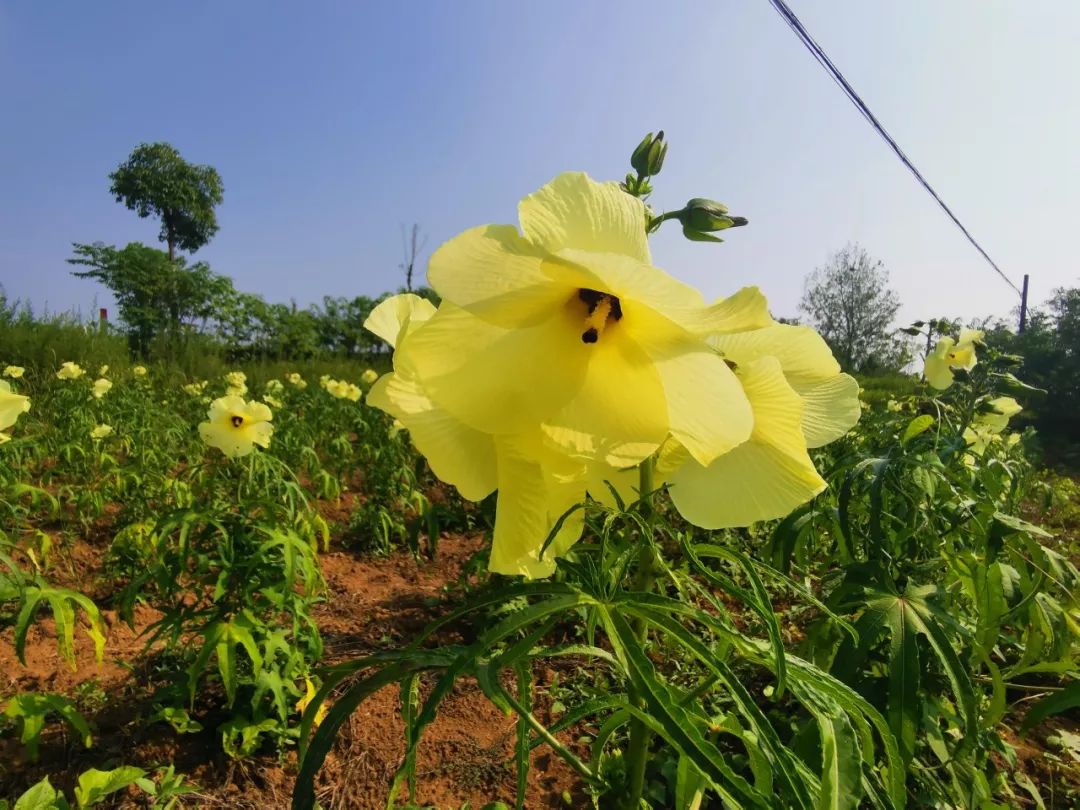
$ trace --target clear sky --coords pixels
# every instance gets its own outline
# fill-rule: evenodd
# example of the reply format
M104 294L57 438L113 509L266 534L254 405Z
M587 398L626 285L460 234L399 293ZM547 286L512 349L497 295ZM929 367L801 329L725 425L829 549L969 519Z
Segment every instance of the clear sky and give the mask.
M473 224L516 222L516 201L563 170L585 170L600 179L621 179L632 147L648 129L664 128L672 145L652 203L674 209L693 196L714 197L751 221L720 246L686 243L675 226L654 241L656 263L714 297L749 283L763 287L779 316L795 314L804 276L846 241L857 240L885 263L905 305L900 317L1007 315L1018 301L867 125L765 0L714 2L427 2L423 3L51 2L0 0L0 280L9 295L55 311L110 303L103 289L69 275L70 242L155 243L157 227L111 200L106 176L141 141L169 140L189 160L216 166L225 183L219 235L195 257L270 300L305 304L332 295L374 294L400 285L401 225L420 222L432 247ZM1075 0L790 0L791 6L919 167L1010 277L1031 273L1033 301L1080 280L1075 242L1080 214L1080 5Z

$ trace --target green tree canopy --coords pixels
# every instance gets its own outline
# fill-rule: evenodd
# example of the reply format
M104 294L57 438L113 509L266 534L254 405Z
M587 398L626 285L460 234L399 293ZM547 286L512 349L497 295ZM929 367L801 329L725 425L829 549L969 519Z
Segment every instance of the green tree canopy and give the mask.
M177 249L193 253L207 243L219 229L214 208L223 201L223 185L218 172L210 166L192 164L185 161L174 147L167 143L140 144L110 176L112 183L110 190L118 202L122 202L142 218L156 216L161 220L160 240L168 245L168 258L173 261Z
M903 348L895 338L892 323L900 305L897 294L888 287L888 273L881 261L873 259L859 244L850 244L831 256L826 265L818 268L807 278L800 307L833 350L845 370L858 371L873 367L886 367L903 364Z
M212 272L206 263L200 262L188 267L183 258L172 259L163 251L134 242L121 249L103 244L74 244L74 257L69 259L69 263L90 268L82 271L72 271L76 277L98 280L114 294L132 349L145 357L154 338L166 332L175 339L185 326L191 327L212 317L221 302L232 293L232 282L228 278Z

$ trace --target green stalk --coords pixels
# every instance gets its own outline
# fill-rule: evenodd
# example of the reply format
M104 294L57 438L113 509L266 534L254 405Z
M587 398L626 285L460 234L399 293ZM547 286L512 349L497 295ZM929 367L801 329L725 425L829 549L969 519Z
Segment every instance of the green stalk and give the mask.
M645 785L645 775L652 730L642 721L636 718L631 721L629 750L627 755L628 769L628 788L626 808L632 810L639 808ZM645 536L639 554L638 566L633 583L634 591L652 591L656 574L656 560L651 536ZM651 535L653 515L654 458L650 457L641 463L639 469L639 492L641 499L641 511L646 525L647 535ZM636 636L643 649L648 641L648 626L644 620L636 619L633 626ZM635 688L630 686L630 699L636 705L642 705L642 701Z

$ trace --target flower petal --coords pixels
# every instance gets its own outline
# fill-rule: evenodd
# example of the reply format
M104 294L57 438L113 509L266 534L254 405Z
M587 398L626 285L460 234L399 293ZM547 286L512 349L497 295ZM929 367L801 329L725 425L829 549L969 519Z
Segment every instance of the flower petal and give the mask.
M520 235L515 227L488 225L468 230L442 245L431 257L428 272L429 283L445 301L469 310L473 314L505 328L529 327L549 318L556 309L576 294L578 273Z
M555 569L555 557L565 552L579 539L583 524L583 513L579 510L568 516L558 534L542 557L540 551L557 522L569 509L584 499L584 484L581 476L568 475L565 466L558 463L547 469L537 460L539 443L537 438L497 437L499 491L495 530L488 570L507 575L523 575L530 578L549 576Z
M806 446L810 448L821 447L843 436L858 423L862 411L859 398L859 385L856 379L846 374L840 374L818 382L796 384L792 386L802 399L805 408L802 423Z
M646 231L648 217L643 202L622 190L616 183L598 183L579 171L560 175L536 192L523 199L519 205L519 219L526 238L552 253L568 248L630 256L645 264L651 263Z
M515 434L534 428L577 396L588 367L591 347L581 343L580 325L566 305L555 310L549 319L530 328L505 329L479 318L462 309L443 303L436 315L407 336L399 346L395 360L398 370L423 381L423 389L431 401L474 429L491 434Z
M777 358L789 382L794 385L814 383L838 375L841 369L824 339L810 327L775 323L765 328L711 336L708 341L720 350L725 358L741 366L750 364L762 357L771 356Z
M393 296L379 303L370 313L364 323L364 328L386 341L391 347L395 347L402 329L412 322L421 322L430 318L437 310L430 301L410 293Z
M477 501L485 497L495 489L498 484L494 441L492 437L469 428L444 410L436 407L425 394L417 382L399 373L391 373L383 376L373 385L368 395L368 404L387 412L401 421L409 431L413 444L426 458L435 474L442 480L454 485L465 499Z
M740 377L754 411L754 430L750 440L704 467L691 459L669 475L671 497L677 509L690 522L705 528L720 528L749 525L758 521L783 517L825 488L825 483L818 474L806 450L802 429L802 406L800 398L785 380L779 362L767 356L744 369Z
M660 377L670 435L690 452L699 463L706 464L750 438L754 420L750 405L738 379L715 350L677 325L641 306L629 306L626 314L627 328L640 342Z

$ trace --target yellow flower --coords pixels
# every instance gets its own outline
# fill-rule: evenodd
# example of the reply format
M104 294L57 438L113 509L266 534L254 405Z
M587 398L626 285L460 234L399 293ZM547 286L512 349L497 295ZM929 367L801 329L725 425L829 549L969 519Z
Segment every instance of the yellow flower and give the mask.
M924 376L930 385L939 390L944 390L951 386L954 379L953 369L971 371L977 364L975 345L982 342L984 334L981 330L963 329L957 341L947 336L940 339L931 353L926 357L924 365Z
M286 380L292 385L302 389L307 387L307 383L299 373L294 372L286 375Z
M274 408L283 408L283 403L277 399L270 394L264 394L263 400L266 404Z
M104 378L99 378L93 383L92 390L93 398L100 399L105 396L113 386L112 382Z
M114 430L109 424L99 424L92 429L90 434L92 439L99 440L107 437L113 434Z
M11 365L7 365L4 370L3 375L15 379L22 378L26 370L22 367Z
M144 366L140 365L136 365L132 370L135 377L145 377L148 372Z
M319 382L321 387L326 388L328 384L332 379L330 375L325 374L320 376Z
M903 406L897 401L893 399L889 399L886 404L886 411L896 413L903 411Z
M974 421L986 429L995 434L1003 432L1007 428L1010 418L1021 412L1022 408L1018 402L1012 397L998 397L985 403L987 410L976 415Z
M237 387L244 386L246 383L247 378L245 373L241 371L233 371L225 374L224 378L229 386Z
M6 442L11 438L2 432L13 426L21 414L27 412L30 408L30 399L25 396L13 393L10 384L5 380L0 380L0 443Z
M266 385L266 392L273 394L279 394L283 392L284 388L284 384L278 379L270 379Z
M104 377L108 373L109 369L109 365L102 365L99 369L99 377Z
M305 694L297 701L296 710L302 714L317 694L317 688L310 678L305 677ZM323 702L320 706L313 721L314 726L318 727L325 718L327 711L327 703Z
M225 396L212 402L208 412L208 420L199 425L199 433L206 444L219 449L230 458L236 458L252 453L255 444L268 448L273 428L271 424L272 412L268 406L259 402L245 402L240 396Z
M373 384L378 378L378 373L369 368L364 371L361 376L361 381L367 385Z
M699 461L705 464L749 438L753 420L750 405L731 369L702 336L771 324L764 297L754 288L707 307L699 292L652 266L645 233L646 213L643 203L612 184L600 184L577 172L562 175L520 203L521 234L514 226L484 226L467 231L442 246L430 259L429 281L444 300L437 313L413 332L397 352L406 354L395 362L412 367L431 401L474 429L497 435L514 435L542 425L548 441L579 458L600 457L617 464L634 464L653 453L670 433Z
M190 383L183 386L182 389L187 393L193 396L197 396L201 395L208 384L208 380L204 380L197 383Z
M63 363L57 373L57 378L64 380L73 380L83 376L86 372L79 365L71 361L68 361Z

